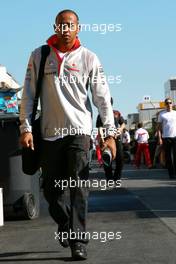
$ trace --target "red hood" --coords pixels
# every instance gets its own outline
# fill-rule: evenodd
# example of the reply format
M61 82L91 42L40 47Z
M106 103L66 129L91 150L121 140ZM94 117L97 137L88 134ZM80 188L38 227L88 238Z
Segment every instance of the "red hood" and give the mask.
M121 113L117 110L113 110L114 116L116 117L120 117L121 115Z
M58 53L58 50L56 48L56 44L57 44L59 40L56 34L52 35L47 41L47 43L51 48L52 46L52 48L55 53L59 63L58 64L58 76L60 73L60 66L62 62L63 58L60 57ZM77 37L74 44L72 47L69 51L70 52L74 50L75 50L81 46L79 45L81 45L79 40Z
M55 49L55 46L56 44L59 40L56 34L52 35L47 41L47 44L51 47ZM81 43L80 45L80 42L78 38L76 38L75 42L71 49L68 51L72 51L80 47Z

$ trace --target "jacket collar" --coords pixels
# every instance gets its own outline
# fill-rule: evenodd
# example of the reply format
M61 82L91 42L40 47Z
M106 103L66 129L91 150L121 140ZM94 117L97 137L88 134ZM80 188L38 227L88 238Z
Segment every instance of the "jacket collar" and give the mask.
M51 47L55 49L56 49L55 46L59 40L56 34L52 35L47 41L47 44ZM81 44L77 36L74 44L70 50L68 51L70 52L74 50L75 50L81 46Z

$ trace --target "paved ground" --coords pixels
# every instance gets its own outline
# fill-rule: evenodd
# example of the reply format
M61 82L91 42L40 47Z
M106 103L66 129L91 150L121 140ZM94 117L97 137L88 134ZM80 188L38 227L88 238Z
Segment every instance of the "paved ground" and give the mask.
M176 264L176 181L168 179L167 171L159 169L151 170L144 169L136 170L130 165L126 165L123 174L122 186L119 188L109 188L106 190L100 190L100 188L92 188L89 199L89 206L88 223L87 228L92 237L88 245L88 250L89 258L84 263L93 263L102 264L106 263L113 264L143 264ZM26 264L53 263L71 263L70 253L69 249L63 249L55 239L56 225L47 214L47 206L41 194L41 214L38 219L30 221L5 221L5 226L0 228L0 263L22 263ZM103 179L103 171L95 166L91 171L91 179ZM115 233L113 240L108 240L107 235ZM120 234L121 238L116 240Z

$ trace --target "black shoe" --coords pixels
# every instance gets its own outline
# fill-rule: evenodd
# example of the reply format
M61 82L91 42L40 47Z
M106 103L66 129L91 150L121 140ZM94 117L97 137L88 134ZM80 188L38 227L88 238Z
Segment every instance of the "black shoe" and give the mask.
M113 180L116 181L121 179L121 173L117 174L114 174Z
M59 226L58 228L58 234L57 232L58 237L59 238L57 238L61 246L65 248L69 247L69 241L66 237L65 239L65 233L67 232L68 234L68 232L67 228L62 228L62 230ZM63 233L63 238L62 236Z
M81 243L77 242L75 243L74 243L70 245L71 249L72 257L74 260L86 260L87 258L87 253L86 246Z

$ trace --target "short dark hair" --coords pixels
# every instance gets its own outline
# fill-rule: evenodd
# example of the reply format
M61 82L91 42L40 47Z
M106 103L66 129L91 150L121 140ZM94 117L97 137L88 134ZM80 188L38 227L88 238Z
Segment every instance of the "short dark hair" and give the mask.
M61 11L57 14L57 15L55 19L55 22L57 22L57 18L64 13L71 13L75 15L77 19L78 23L79 22L79 18L76 12L72 10L68 9L66 9Z
M143 127L143 123L141 122L138 123L138 128L142 128Z
M173 102L172 101L172 98L168 97L167 97L164 102L165 102L165 104L169 101Z

